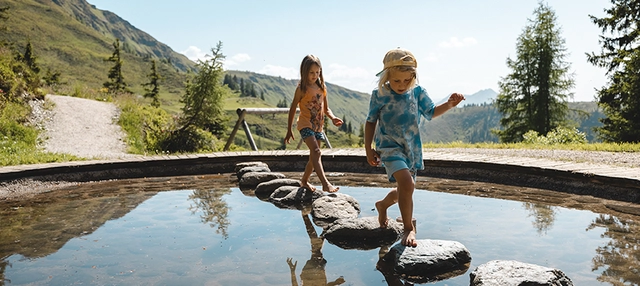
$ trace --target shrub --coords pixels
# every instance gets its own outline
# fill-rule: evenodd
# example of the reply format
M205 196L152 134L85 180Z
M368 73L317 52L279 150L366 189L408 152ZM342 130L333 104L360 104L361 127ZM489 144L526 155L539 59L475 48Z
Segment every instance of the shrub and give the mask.
M586 134L582 132L575 128L565 127L560 126L555 129L551 131L545 136L539 135L538 132L531 130L523 134L523 143L530 144L552 145L559 144L584 144L588 142L586 138Z

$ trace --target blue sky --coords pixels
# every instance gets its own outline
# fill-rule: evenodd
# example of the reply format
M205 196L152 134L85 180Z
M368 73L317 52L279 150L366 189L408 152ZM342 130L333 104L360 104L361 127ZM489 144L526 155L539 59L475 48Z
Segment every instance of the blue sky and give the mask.
M98 8L116 13L125 20L193 60L201 58L221 40L223 54L227 56L225 69L249 71L292 79L299 79L299 64L306 54L315 54L322 60L325 81L368 94L376 85L376 74L382 67L382 58L389 49L400 47L408 49L417 57L419 83L425 87L434 100L442 99L454 91L469 95L488 87L498 92L498 81L510 72L505 63L508 57L514 58L517 39L538 5L538 0L406 0L402 1L362 0L297 1L291 0L175 1L163 0L87 0ZM594 101L595 91L606 84L605 70L594 66L587 62L585 53L600 52L599 37L601 31L589 20L589 14L599 17L604 16L603 9L610 7L610 0L550 0L545 2L555 11L568 54L567 59L575 76L574 101Z

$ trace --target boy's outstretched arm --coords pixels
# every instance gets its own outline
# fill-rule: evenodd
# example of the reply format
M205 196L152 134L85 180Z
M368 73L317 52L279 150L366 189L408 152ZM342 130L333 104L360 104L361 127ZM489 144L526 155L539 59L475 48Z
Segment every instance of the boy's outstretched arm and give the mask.
M456 107L461 101L465 99L464 95L463 95L459 93L454 93L449 97L448 101L440 105L436 106L434 112L432 116L434 118L443 114L450 109Z

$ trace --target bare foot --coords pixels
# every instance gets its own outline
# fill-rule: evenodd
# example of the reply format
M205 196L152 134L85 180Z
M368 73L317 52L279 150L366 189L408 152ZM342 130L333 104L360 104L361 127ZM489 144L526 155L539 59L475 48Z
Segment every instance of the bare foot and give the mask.
M323 191L330 193L334 193L338 191L339 189L339 187L334 187L333 185L329 184L325 185L323 185Z
M387 210L388 209L382 206L383 202L381 201L377 201L375 204L375 206L378 212L378 217L379 223L381 228L386 228L388 224Z
M417 225L416 227L417 223L416 218L412 218L412 224L415 232L417 233ZM400 223L403 223L404 225L402 217L400 216L396 218L396 221Z
M301 183L301 187L304 188L305 188L312 191L313 192L315 192L317 190L314 186L310 185L307 183Z
M413 229L409 230L405 229L404 232L401 243L403 244L401 245L412 247L416 247L417 245L416 237L415 236L415 232Z

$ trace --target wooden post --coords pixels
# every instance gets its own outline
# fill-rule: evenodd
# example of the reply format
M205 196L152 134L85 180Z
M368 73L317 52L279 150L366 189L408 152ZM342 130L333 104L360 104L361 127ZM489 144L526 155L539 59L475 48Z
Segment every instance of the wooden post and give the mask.
M243 128L245 132L246 136L253 151L258 151L257 147L253 138L246 120L243 119L242 122Z
M223 150L227 152L229 148L234 139L235 136L240 126L244 120L245 115L247 110L238 108L236 111L238 115L238 120L231 133L225 146Z
M251 133L248 125L244 118L246 114L269 114L288 113L290 109L288 108L239 108L235 111L238 115L238 120L231 133L223 150L227 152L229 148L234 139L237 132L241 125L242 125L252 150L258 151L257 147ZM324 141L328 148L332 148L328 138L325 132ZM302 138L298 144L296 149L299 149L303 141L302 142ZM297 109L295 113L299 113L299 109Z

